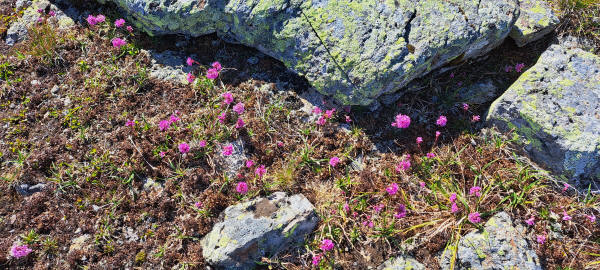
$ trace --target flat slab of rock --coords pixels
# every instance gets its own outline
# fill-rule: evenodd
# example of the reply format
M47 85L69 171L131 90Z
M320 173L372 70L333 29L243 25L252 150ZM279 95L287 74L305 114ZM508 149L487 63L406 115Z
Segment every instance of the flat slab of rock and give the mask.
M455 264L455 269L479 269L500 270L509 269L532 270L542 269L538 258L535 252L531 247L529 242L525 237L526 229L519 225L516 228L508 214L504 212L500 212L488 220L482 232L476 231L470 233L461 238L458 247ZM450 262L453 250L447 249L440 260L442 269L450 269Z
M214 225L213 229L201 241L204 259L210 264L219 268L232 269L251 269L255 266L255 262L260 261L261 257L271 257L283 250L293 246L303 241L306 235L312 232L318 222L318 218L314 211L313 205L301 194L289 196L282 192L277 192L266 198L258 198L248 202L242 203L228 207L221 215L222 221Z
M428 0L417 1L405 0L369 0L347 1L321 0L306 1L302 0L199 0L177 1L151 0L97 0L101 2L112 1L128 13L138 28L153 34L187 34L195 36L216 33L226 40L256 48L262 52L281 61L289 68L299 74L305 76L318 91L348 105L368 105L381 95L393 93L414 80L445 64L479 56L488 52L501 43L510 32L518 16L519 10L517 0L450 1Z
M520 15L509 36L516 41L517 46L521 47L541 38L556 28L560 22L560 21L546 0L520 0Z
M424 270L426 269L423 264L420 263L413 258L409 256L397 256L399 257L390 258L376 269L379 270Z
M521 137L525 150L532 160L544 166L578 185L583 184L589 179L597 181L600 179L600 57L579 49L567 50L558 45L553 45L543 54L535 65L524 73L503 95L492 104L486 119L502 131L513 130Z

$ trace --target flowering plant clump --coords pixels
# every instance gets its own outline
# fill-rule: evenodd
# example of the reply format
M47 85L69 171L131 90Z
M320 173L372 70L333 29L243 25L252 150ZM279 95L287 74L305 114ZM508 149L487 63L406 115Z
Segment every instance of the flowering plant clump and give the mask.
M11 248L11 256L18 258L24 257L31 253L32 251L33 250L29 248L28 245L16 245Z
M247 193L248 191L248 186L246 182L239 182L236 187L236 192L237 192L243 195Z
M332 167L336 167L337 165L340 161L341 160L337 157L332 157L331 159L330 157L329 164Z
M326 251L324 252L332 250L334 248L334 244L332 240L328 239L323 239L321 242L320 246L319 246L321 250Z
M393 127L400 128L404 129L409 127L411 122L411 118L409 116L401 114L398 114L395 119L395 120L396 121L391 124Z

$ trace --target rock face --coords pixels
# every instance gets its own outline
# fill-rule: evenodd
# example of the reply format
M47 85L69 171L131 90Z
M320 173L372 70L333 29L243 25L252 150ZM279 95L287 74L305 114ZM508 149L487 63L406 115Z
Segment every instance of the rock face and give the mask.
M378 267L377 270L425 270L425 267L420 263L413 258L408 256L401 256L393 258L392 258L388 260Z
M488 121L503 131L514 130L523 140L525 150L533 160L562 175L578 185L587 184L581 180L600 180L600 58L592 54L578 49L568 50L554 44L543 54L535 65L521 76L503 95L492 104L487 116Z
M412 80L453 61L457 62L484 54L500 44L509 33L518 16L519 9L517 0L444 1L434 0L411 1L407 0L357 0L353 1L315 0L199 0L177 1L153 0L107 0L114 2L128 13L136 21L137 27L153 34L181 33L197 36L216 32L226 40L244 44L282 61L289 68L306 77L319 92L332 97L344 104L367 105L381 95L395 92Z
M545 0L520 0L520 15L515 25L510 34L510 37L514 39L518 47L522 47L529 43L539 39L553 30L560 22L558 18Z
M503 212L497 214L493 217L485 224L483 232L475 231L468 234L460 239L456 256L455 269L492 269L496 270L511 269L529 270L538 269L542 269L538 258L535 252L531 248L529 243L524 237L526 229L521 226L515 227L507 213ZM450 269L450 260L452 256L453 249L447 249L443 255L441 262L441 269Z
M267 257L275 255L280 251L303 241L305 236L312 232L318 221L313 205L301 194L289 196L282 192L277 192L266 198L260 198L247 202L228 207L221 215L222 221L214 225L213 229L201 241L204 257L208 263L220 268L231 269L252 269L261 257Z

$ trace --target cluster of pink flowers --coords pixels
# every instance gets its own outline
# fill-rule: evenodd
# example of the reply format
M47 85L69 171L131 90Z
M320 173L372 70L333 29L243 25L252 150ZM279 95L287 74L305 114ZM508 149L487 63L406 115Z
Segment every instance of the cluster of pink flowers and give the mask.
M171 124L173 124L180 120L179 116L178 118L179 111L176 111L175 114L172 114L169 119L165 120L161 120L159 123L159 129L162 131L164 131L170 128Z
M452 193L449 198L450 202L452 203L451 208L451 212L454 213L458 212L459 210L459 209L456 203L457 198L457 194L456 193Z
M525 64L523 63L519 63L515 65L514 70L519 73L520 73L525 66ZM512 66L506 66L505 68L505 72L509 73L510 72L514 69L513 68Z
M89 25L93 26L100 23L104 22L106 19L106 17L104 15L100 14L96 16L92 16L91 14L87 17L87 21Z
M241 194L243 195L247 193L248 189L248 186L246 182L238 182L237 186L236 187L236 191Z
M212 68L208 69L207 72L206 77L209 79L215 79L219 76L219 72L222 70L222 66L219 62L215 62L211 64Z
M16 258L26 257L24 256L26 256L32 252L32 249L29 248L28 245L16 245L11 248L11 255Z
M224 100L223 103L228 105L232 103L234 99L232 93L230 92L226 92L221 95L222 96Z
M468 220L472 223L477 224L481 222L480 212L473 212L468 215Z
M185 154L189 152L190 150L190 146L186 143L180 143L178 147L180 152L180 153Z
M386 188L386 192L390 195L394 195L396 194L398 190L398 186L397 183L393 183L391 184Z
M529 226L533 226L535 222L535 216L531 216L530 218L525 221Z
M447 122L447 120L446 116L442 115L436 120L436 125L441 126L439 127L443 127L446 126Z
M481 196L481 192L482 188L478 186L475 186L470 188L469 195L476 195L474 196L479 197Z
M233 145L231 144L227 144L229 145L225 145L221 148L223 149L222 154L225 156L229 156L233 154Z
M334 115L336 110L334 109L336 108L331 108L333 109L327 110L321 115L317 121L317 124L323 126L321 125L325 125L326 121L329 119L333 118ZM316 107L314 110L313 108L313 112L319 114L322 112L320 108Z
M255 173L259 178L261 178L266 174L266 170L265 165L261 165L256 168Z
M341 160L337 157L335 156L331 158L330 157L329 164L332 167L336 167L340 161Z
M117 19L114 23L115 27L119 28L124 26L125 24L125 20L121 18L119 19Z
M320 246L319 246L321 250L325 251L326 252L332 250L334 248L334 244L332 240L328 239L323 239L321 242Z
M125 40L122 39L117 37L112 39L112 43L113 47L117 48L121 48L121 47L126 45L127 44Z
M130 127L134 127L135 125L135 121L133 120L127 120L125 126Z
M241 102L237 103L237 104L233 106L233 111L237 113L239 115L243 114L245 110L245 108L244 103Z
M203 206L202 202L196 202L194 205L196 208L201 209Z
M393 216L398 219L405 217L407 213L406 206L404 204L400 204L396 209L396 212Z
M399 114L395 117L395 122L394 122L391 124L393 127L400 128L404 129L409 127L411 122L411 118L407 115Z

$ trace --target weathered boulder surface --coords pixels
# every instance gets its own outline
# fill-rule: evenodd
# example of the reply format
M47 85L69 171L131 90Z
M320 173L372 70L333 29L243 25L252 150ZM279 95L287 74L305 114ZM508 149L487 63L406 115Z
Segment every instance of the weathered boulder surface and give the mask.
M23 15L18 20L11 24L6 34L6 44L11 46L27 38L28 28L35 24L42 15L37 11L40 9L44 10L46 7L55 12L55 16L51 19L56 20L56 24L60 29L64 29L75 24L71 17L76 17L77 11L73 8L66 10L62 10L48 0L36 0L19 3L23 8L27 5L31 5L25 9ZM60 0L55 1L56 2L63 2Z
M504 212L500 212L488 220L482 232L478 231L474 231L461 238L458 245L456 253L455 269L487 269L491 270L516 269L525 270L542 269L539 259L534 251L525 237L526 231L525 227L518 225L516 228L508 214ZM441 261L441 269L450 269L451 260L455 247L445 250Z
M399 256L397 257L391 258L384 262L382 265L378 266L377 270L425 270L424 265L417 261L413 258L409 256Z
M525 150L532 159L576 184L581 186L586 184L587 180L600 180L600 57L579 49L568 50L558 45L553 45L543 54L535 65L524 73L505 93L492 104L487 116L488 121L503 131L514 130L522 139Z
M541 38L552 31L560 22L560 21L546 0L520 0L520 14L518 19L509 36L516 41L517 46L522 47L529 43Z
M334 98L344 104L367 105L381 95L397 91L409 82L453 61L457 62L484 54L500 44L510 32L518 16L519 10L517 0L484 0L476 1L454 0L449 1L429 0L416 1L404 0L356 0L352 1L316 0L195 0L181 1L159 0L97 0L101 2L112 1L125 10L136 23L137 27L152 34L164 34L179 33L197 36L216 32L226 40L237 42L256 48L262 52L282 61L289 68L308 79L319 92Z
M201 241L204 257L208 263L220 268L231 269L252 269L260 258L273 256L285 249L303 241L306 235L312 232L318 221L313 205L301 194L289 196L282 192L277 192L266 198L258 198L248 202L242 203L228 207L221 215L222 221L214 225L213 229Z

